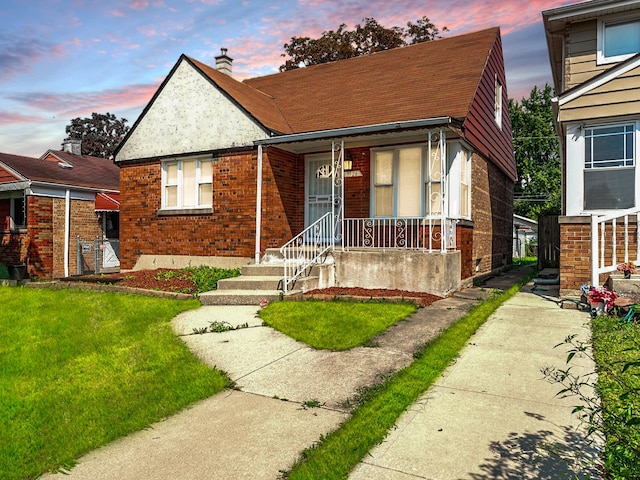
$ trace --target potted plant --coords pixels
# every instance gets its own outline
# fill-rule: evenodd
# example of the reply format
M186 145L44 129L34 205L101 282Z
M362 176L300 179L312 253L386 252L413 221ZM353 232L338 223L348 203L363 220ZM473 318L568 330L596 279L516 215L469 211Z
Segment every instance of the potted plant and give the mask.
M623 273L625 279L628 279L632 276L630 275L635 273L635 271L636 267L634 263L629 261L630 262L624 262L617 265L617 270Z

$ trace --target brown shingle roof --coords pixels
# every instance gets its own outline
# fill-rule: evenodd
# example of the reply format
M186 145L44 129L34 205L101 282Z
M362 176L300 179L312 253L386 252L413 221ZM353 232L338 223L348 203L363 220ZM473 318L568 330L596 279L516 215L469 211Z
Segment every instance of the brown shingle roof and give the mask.
M265 126L282 133L299 133L339 128L448 116L461 119L467 116L489 54L499 35L500 30L496 27L477 32L399 48L369 55L246 80L242 84L208 66L196 61L191 61Z
M282 133L294 133L272 97L236 80L229 76L195 59L185 56L185 58L200 70L255 118L266 127L274 131Z
M0 153L0 163L4 164L27 179L32 181L96 189L119 190L119 168L111 160L97 157L82 155L75 155L60 151L50 150L40 158L34 158ZM63 168L59 166L57 161L45 160L53 156L73 166L73 168Z

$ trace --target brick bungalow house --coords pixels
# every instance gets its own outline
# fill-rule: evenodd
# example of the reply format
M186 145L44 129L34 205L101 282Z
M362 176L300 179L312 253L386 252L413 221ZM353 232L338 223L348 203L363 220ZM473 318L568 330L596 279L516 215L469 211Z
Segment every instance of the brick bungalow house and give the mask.
M39 158L34 158L0 153L0 263L7 265L25 265L29 276L41 279L51 279L64 277L77 273L77 237L87 240L110 238L100 255L100 262L117 267L119 168L110 160L80 154L80 145L78 141L67 141L63 151L49 150ZM84 269L95 269L93 254L83 255Z
M235 266L271 260L270 249L284 247L285 278L282 288L290 291L296 276L318 261L332 266L324 285L395 288L444 294L511 263L513 186L516 179L500 32L499 27L386 51L365 56L240 81L232 78L232 60L223 48L214 68L182 54L116 151L115 160L121 170L121 264L123 269L200 264Z
M618 0L594 0L560 7L542 12L556 93L554 103L561 146L563 179L563 202L560 219L560 287L563 294L579 290L582 284L601 285L620 263L627 261L640 262L639 238L637 228L640 209L640 170L636 164L639 157L640 119L640 1Z

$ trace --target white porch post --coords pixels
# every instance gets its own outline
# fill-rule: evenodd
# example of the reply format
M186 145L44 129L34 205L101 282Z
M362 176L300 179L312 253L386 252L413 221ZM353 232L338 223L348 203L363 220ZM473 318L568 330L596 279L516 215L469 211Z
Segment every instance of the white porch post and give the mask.
M599 252L598 223L597 216L592 214L591 219L591 286L598 286L599 280L599 276L598 272L599 264L598 262Z
M261 244L261 212L262 182L263 160L262 156L263 154L261 143L258 145L257 162L257 178L256 201L256 223L255 246L255 264L260 264Z
M448 205L448 176L446 173L447 160L446 149L446 142L444 136L444 131L440 127L439 134L440 151L441 193L441 252L446 252L449 241L449 234L447 221Z
M344 140L340 141L338 158L336 158L336 141L332 140L332 147L331 162L332 168L331 172L332 188L331 200L332 204L331 233L332 243L332 251L335 247L335 242L337 229L343 227L337 223L341 222L344 217L344 170L343 166L344 158ZM336 203L339 202L338 208L336 212Z
M67 277L69 276L69 264L70 242L69 235L70 237L70 219L71 221L70 191L68 188L65 192L65 218L64 233L65 237L64 244L64 276Z

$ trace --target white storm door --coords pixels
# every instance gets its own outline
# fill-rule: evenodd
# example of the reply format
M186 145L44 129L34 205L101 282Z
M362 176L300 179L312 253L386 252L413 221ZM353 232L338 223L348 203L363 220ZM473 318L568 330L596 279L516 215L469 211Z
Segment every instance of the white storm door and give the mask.
M323 155L321 156L310 156L306 157L305 174L305 227L310 225L326 214L333 211L332 204L332 164L330 155Z

